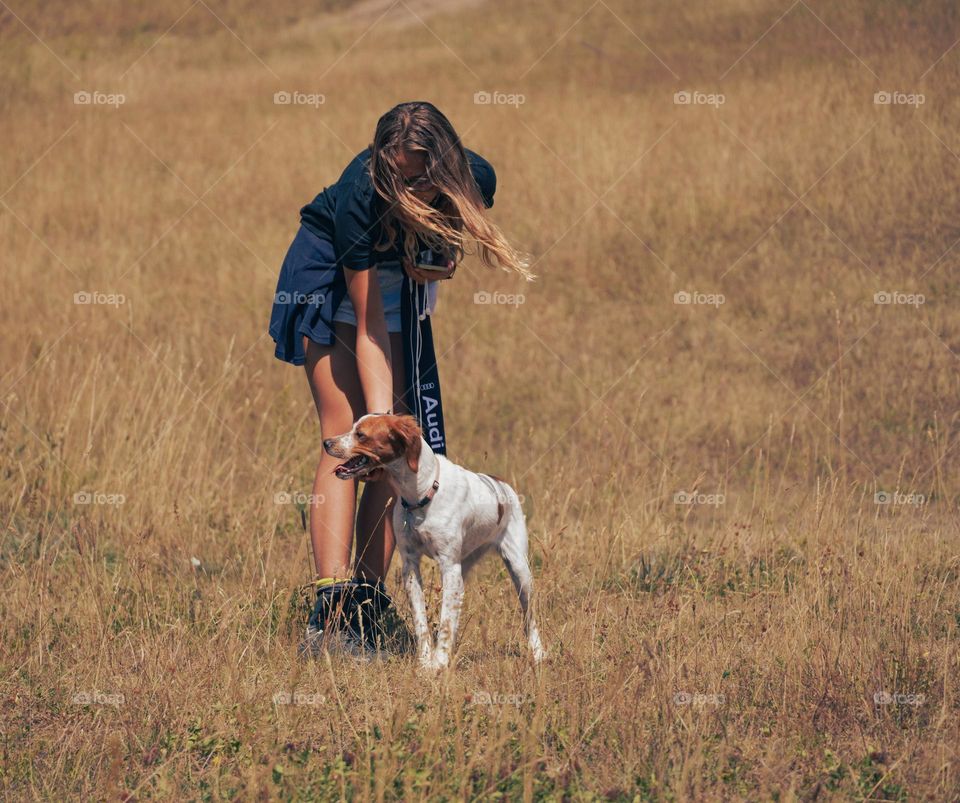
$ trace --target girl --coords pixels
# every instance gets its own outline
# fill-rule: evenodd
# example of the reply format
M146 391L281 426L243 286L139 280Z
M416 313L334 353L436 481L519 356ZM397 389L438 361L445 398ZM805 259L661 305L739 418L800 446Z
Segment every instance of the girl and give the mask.
M445 453L443 423L429 315L435 309L437 281L453 277L468 235L477 242L482 262L532 278L523 259L481 211L492 206L497 177L490 163L464 147L449 120L429 102L400 103L379 119L372 143L352 160L335 184L328 186L300 211L300 226L281 267L269 328L279 359L304 367L320 420L321 439L345 432L366 412L413 412L435 452ZM384 648L385 621L395 616L383 582L395 547L392 526L393 495L387 482L368 476L356 516L357 546L353 566L350 561L359 479L342 481L333 474L338 461L321 450L311 498L310 531L316 570L316 599L304 646L315 652L335 634L342 647L359 655ZM439 267L433 270L416 267L426 263Z

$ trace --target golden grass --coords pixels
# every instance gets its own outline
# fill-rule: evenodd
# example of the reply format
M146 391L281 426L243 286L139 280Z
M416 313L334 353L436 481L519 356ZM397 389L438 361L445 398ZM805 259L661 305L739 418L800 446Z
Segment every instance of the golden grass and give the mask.
M957 798L960 553L957 514L959 131L960 15L952 4L746 0L709 4L467 3L443 13L411 1L377 22L384 5L328 3L329 16L291 3L97 3L0 8L0 230L3 242L2 497L2 790L10 798L696 799ZM528 664L510 581L492 560L469 589L457 672L432 681L405 659L371 667L297 660L288 596L310 573L300 504L274 504L278 492L309 492L321 436L302 370L275 361L266 328L278 269L300 209L370 140L377 117L399 100L433 100L499 173L494 219L537 260L538 282L522 285L471 260L443 290L436 320L452 459L508 477L528 500L541 623L552 658L539 676ZM122 107L74 106L74 91L124 92ZM319 108L273 105L276 90L324 93ZM722 107L674 105L675 91L723 92ZM924 93L922 107L874 105L878 90ZM475 105L480 90L523 93L522 106ZM525 294L520 307L473 304L477 291ZM874 304L880 290L924 295L923 305ZM721 306L674 304L682 291L723 295ZM79 291L124 295L123 304L74 304ZM76 504L79 492L118 496L123 504ZM683 491L723 504L675 504Z

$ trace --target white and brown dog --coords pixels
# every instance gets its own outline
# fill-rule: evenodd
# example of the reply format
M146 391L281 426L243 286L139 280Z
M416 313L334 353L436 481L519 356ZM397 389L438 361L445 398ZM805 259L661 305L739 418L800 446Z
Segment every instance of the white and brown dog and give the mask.
M535 661L539 662L545 655L532 610L532 576L528 563L528 534L520 501L515 491L500 478L470 472L431 450L414 417L408 415L368 414L359 419L348 433L322 441L327 454L346 460L335 469L336 476L345 480L362 477L382 468L400 502L393 507L393 529L402 561L403 582L411 604L421 667L434 670L448 667L456 638L466 574L486 552L496 549L511 576L522 607L526 634ZM420 570L421 558L427 554L438 562L442 580L442 602L437 642L434 648L428 626Z

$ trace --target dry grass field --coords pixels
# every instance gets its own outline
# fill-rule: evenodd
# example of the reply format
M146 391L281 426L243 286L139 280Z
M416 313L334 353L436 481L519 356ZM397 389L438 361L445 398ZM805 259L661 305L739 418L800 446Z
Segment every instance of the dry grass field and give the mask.
M0 1L1 534L0 549L0 786L6 799L960 800L960 449L960 45L960 9L946 0L724 0L720 3L331 1L171 0L149 3ZM469 259L442 291L435 321L452 460L507 477L526 498L541 625L552 658L539 673L528 662L512 585L496 560L484 564L468 590L456 671L423 678L407 658L363 667L343 658L298 661L295 648L303 622L289 598L312 574L302 517L322 439L303 370L277 361L266 329L279 265L298 224L297 212L370 141L377 118L398 101L430 99L499 173L494 218L518 247L533 254L538 280L528 284ZM428 606L438 611L437 574L430 574ZM394 565L388 585L404 607Z

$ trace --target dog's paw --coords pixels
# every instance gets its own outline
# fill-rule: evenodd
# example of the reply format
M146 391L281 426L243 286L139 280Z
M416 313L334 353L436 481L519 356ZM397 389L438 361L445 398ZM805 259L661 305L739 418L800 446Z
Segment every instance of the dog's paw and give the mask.
M418 658L418 671L422 674L428 675L436 673L436 663L435 658L432 652L427 652L421 651Z
M449 659L439 655L433 655L430 659L420 662L420 669L424 674L437 675L449 667Z
M419 662L418 670L420 674L429 677L435 676L439 673L440 669L439 665L433 660L423 661Z

